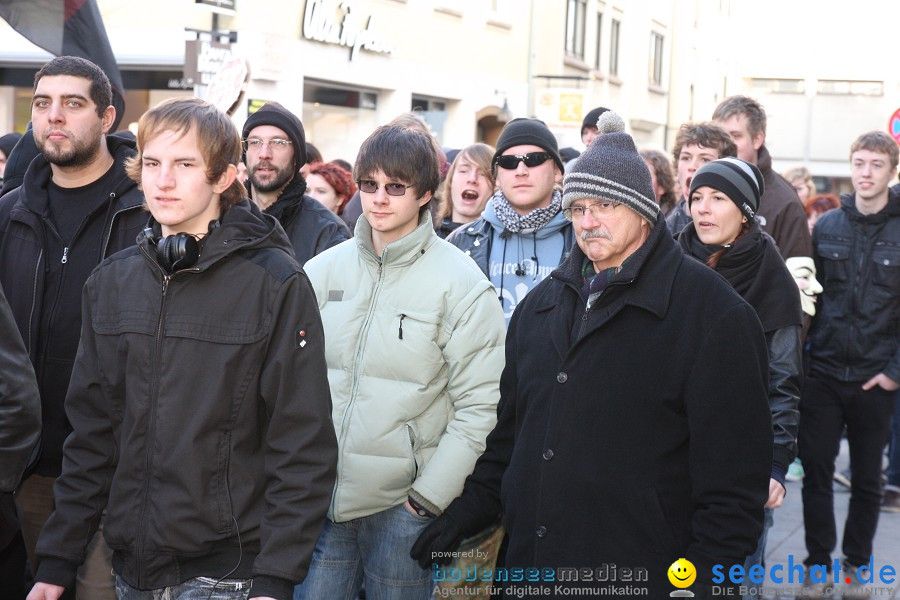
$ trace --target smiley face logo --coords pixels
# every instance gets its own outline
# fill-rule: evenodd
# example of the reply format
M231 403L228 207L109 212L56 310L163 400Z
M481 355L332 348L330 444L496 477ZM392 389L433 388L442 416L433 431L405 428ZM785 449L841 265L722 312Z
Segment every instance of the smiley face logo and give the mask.
M667 573L669 580L674 587L679 588L686 588L693 584L696 578L696 570L693 564L685 558L678 558L669 568Z

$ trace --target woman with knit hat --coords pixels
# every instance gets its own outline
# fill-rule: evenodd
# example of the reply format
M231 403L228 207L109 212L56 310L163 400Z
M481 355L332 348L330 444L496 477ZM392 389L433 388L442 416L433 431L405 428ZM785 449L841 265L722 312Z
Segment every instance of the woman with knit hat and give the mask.
M684 228L679 238L682 250L723 275L734 288L755 310L765 332L769 358L769 401L774 432L774 447L765 526L756 552L747 559L746 567L762 563L768 529L772 526L772 510L781 506L784 496L786 470L797 454L798 409L801 368L801 309L797 286L783 260L773 239L761 229L754 217L764 188L763 178L756 166L736 158L724 158L706 164L697 171L692 180L687 200L694 227Z

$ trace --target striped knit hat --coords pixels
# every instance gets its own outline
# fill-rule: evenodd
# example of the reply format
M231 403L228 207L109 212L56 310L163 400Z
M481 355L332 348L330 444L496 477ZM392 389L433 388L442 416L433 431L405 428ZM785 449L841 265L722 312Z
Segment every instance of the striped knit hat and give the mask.
M587 198L609 200L625 205L652 224L657 222L659 210L653 190L649 171L643 159L638 153L631 136L624 132L624 122L614 110L602 113L597 123L599 134L588 148L576 161L570 172L564 177L562 208L569 208L575 201Z
M700 187L710 187L726 194L749 219L753 219L758 209L761 196L764 190L764 180L762 174L755 165L733 157L727 157L707 163L697 170L691 181L688 197L689 207L693 192Z

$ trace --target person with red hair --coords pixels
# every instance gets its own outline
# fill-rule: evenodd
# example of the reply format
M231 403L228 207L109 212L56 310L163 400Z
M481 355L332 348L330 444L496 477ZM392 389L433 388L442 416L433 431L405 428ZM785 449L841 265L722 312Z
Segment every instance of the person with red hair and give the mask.
M327 208L336 214L340 215L349 199L356 193L357 187L350 172L333 163L325 163L319 162L311 165L307 181L307 194L314 198Z

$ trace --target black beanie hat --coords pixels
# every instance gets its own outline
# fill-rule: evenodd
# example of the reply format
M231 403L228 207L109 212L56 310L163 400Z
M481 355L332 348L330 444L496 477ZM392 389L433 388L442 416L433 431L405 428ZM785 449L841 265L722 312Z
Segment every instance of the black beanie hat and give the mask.
M569 172L564 178L562 208L569 208L574 201L587 198L609 200L625 205L653 225L658 221L659 207L655 199L648 167L638 152L631 136L624 132L624 122L618 114L607 110L598 121L599 135L576 161Z
M297 171L306 164L307 160L305 134L301 121L278 102L269 102L250 115L245 122L242 132L242 138L246 139L252 129L266 125L273 126L283 130L291 141L293 146L295 170ZM244 160L246 163L246 152L244 152Z
M759 169L754 165L737 158L727 157L707 163L697 170L691 181L688 197L688 207L693 192L700 187L710 187L720 191L727 195L749 219L753 219L758 209L761 195L764 191L764 179Z
M0 137L0 149L4 154L8 158L13 148L22 136L23 135L17 132L13 132Z
M581 135L583 136L586 127L598 127L598 120L601 115L610 109L603 107L598 107L589 111L584 117L581 129Z
M526 118L517 118L508 122L501 132L497 142L496 150L491 163L496 165L496 160L508 149L514 146L525 145L532 145L540 147L550 154L560 171L564 172L564 166L560 157L556 138L544 122L538 119Z

